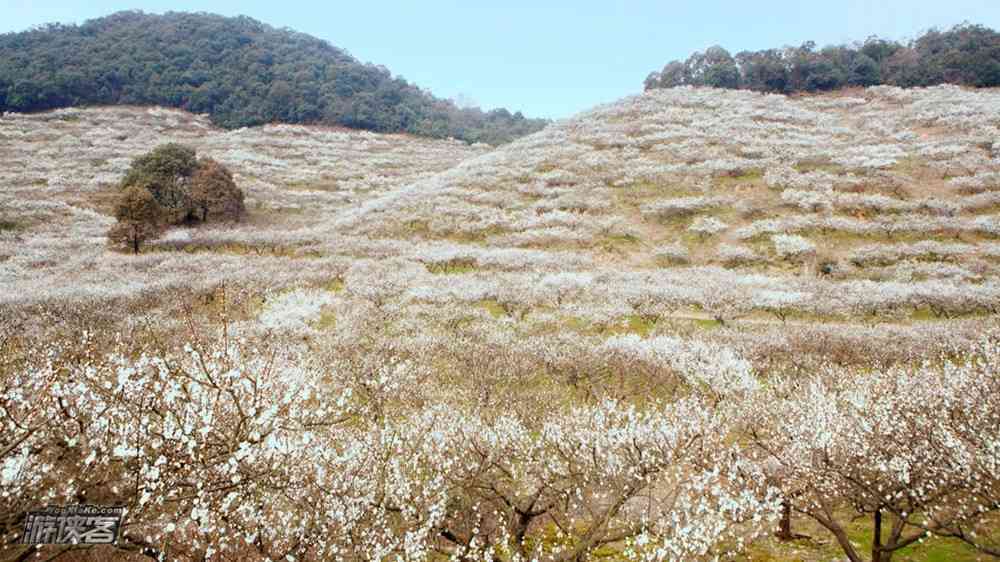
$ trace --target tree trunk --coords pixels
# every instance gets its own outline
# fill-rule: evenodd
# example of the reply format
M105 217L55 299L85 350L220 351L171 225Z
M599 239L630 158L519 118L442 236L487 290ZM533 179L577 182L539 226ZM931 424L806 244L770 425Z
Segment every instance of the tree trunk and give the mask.
M574 548L557 559L562 562L582 562L588 558L591 550L606 533L608 522L614 518L629 499L634 495L637 488L629 486L620 492L614 503L605 510L598 519L591 524L587 530L583 532Z
M513 533L514 546L517 552L526 560L530 558L529 554L526 549L525 538L529 525L534 517L523 512L516 512L516 519L514 523Z
M784 541L793 540L796 536L792 533L791 506L787 500L782 502L782 513L778 531L776 537L780 540Z
M876 509L874 513L874 526L871 559L872 557L872 562L881 562L882 560L881 542L882 534L882 515L880 509Z
M837 542L841 547L849 562L864 562L862 556L851 542L847 534L839 524L831 518L824 516L818 516L811 514L816 521L833 534Z
M790 500L784 499L781 508L782 509L780 522L775 537L781 541L790 541L802 539L810 539L809 535L794 533L792 529L792 518L793 512Z

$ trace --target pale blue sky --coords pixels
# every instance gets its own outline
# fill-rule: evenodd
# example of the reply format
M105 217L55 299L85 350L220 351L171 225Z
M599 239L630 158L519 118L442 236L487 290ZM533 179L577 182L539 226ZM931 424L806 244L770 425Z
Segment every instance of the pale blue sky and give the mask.
M1000 0L829 0L821 2L792 0L602 1L589 0L399 1L308 2L293 0L94 0L78 1L0 0L0 32L17 31L46 22L77 23L127 8L159 13L166 11L205 11L229 15L244 14L277 27L287 27L323 38L364 61L379 64L442 97L466 96L484 108L504 106L530 116L561 117L641 90L644 77L668 61L717 43L732 51L778 47L814 39L820 45L858 40L874 34L893 39L907 39L931 27L945 28L965 20L1000 29Z

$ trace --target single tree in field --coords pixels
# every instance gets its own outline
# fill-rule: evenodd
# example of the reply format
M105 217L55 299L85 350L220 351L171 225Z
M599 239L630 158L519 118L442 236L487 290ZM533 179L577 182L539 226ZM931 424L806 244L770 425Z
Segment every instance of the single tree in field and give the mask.
M202 158L192 177L190 187L190 197L195 209L195 215L203 221L207 221L209 216L234 221L239 219L245 213L244 194L236 185L231 172L225 166L209 158Z
M165 226L164 208L159 204L150 190L139 186L130 186L123 191L115 207L115 215L117 222L109 232L108 237L112 243L131 248L134 254L138 254L143 242L160 234Z
M191 178L198 166L198 162L195 149L175 143L168 143L160 146L148 153L134 159L121 184L123 189L133 186L140 186L150 191L167 216L167 221L173 223L180 222L189 218L193 210L189 189Z

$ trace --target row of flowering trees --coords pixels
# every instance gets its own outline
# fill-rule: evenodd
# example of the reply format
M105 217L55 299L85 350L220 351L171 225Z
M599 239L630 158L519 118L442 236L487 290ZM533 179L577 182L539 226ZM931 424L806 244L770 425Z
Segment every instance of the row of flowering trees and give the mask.
M280 340L192 329L184 346L68 339L61 343L32 344L6 324L0 342L0 529L6 542L17 541L25 511L47 504L88 503L127 505L128 515L119 548L159 559L430 559L441 555L464 560L583 560L610 550L634 560L700 560L736 551L776 528L783 507L826 527L851 561L890 561L894 553L930 535L954 537L990 554L998 554L980 528L1000 506L1000 347L994 337L950 361L858 371L830 367L792 376L763 377L731 351L672 338L622 339L609 343L613 362L664 376L676 369L678 382L669 393L629 392L628 370L621 369L621 383L606 388L587 378L542 380L520 352L471 334L455 341L463 348L448 349L387 336L384 307L376 306L350 322L352 330L311 351ZM847 537L847 525L860 514L870 519L875 539L871 552L863 552ZM6 547L11 555L55 554L69 547ZM714 378L720 352L733 376ZM552 357L552 374L565 372Z
M763 460L789 508L812 519L828 530L852 562L889 562L896 552L933 534L960 539L986 553L1000 557L998 546L985 543L991 532L981 529L989 514L1000 509L1000 354L995 342L984 346L962 363L878 370L857 377L841 378L832 373L802 380L780 380L758 398L748 424L750 443ZM870 553L865 553L847 536L848 519L841 514L846 506L851 514L870 518L873 540Z

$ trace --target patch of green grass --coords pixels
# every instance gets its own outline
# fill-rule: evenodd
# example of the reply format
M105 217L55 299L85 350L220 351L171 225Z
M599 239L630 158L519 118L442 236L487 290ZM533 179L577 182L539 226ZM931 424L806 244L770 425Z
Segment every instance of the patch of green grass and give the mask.
M665 196L677 197L702 195L702 191L693 185L681 183L659 183L648 181L640 181L624 188L616 188L615 192L621 203L626 204L638 205L644 200L650 198L661 198Z
M929 308L925 307L920 307L913 311L911 315L911 319L918 321L934 321L939 319Z
M744 552L734 558L742 562L797 562L802 561L815 562L847 559L842 549L830 533L810 519L797 517L793 524L793 531L807 534L811 538L785 542L769 537L756 541ZM975 562L987 560L987 556L956 540L931 536L893 553L893 562ZM871 551L872 539L872 519L870 514L852 521L844 526L849 539L866 560ZM883 537L888 536L888 522L883 521ZM845 521L851 516L845 512L840 520Z
M745 550L734 555L733 559L742 562L822 562L846 559L839 545L827 531L808 521L799 521L797 526L813 538L784 542L770 537L757 540ZM956 540L931 537L893 553L893 560L897 562L979 562L989 558ZM573 541L554 528L545 527L527 537L531 548L540 547L545 552L570 545ZM872 539L870 518L862 518L851 523L846 529L850 540L867 560L871 549ZM608 544L590 554L593 559L623 560L622 544Z
M753 544L746 551L734 559L736 560L750 562L777 562L785 560L803 560L800 558L782 557L783 553L774 553L766 547L758 544Z
M500 318L506 315L505 309L494 299L485 299L476 303L477 306L486 310L495 318Z
M656 327L658 323L657 319L633 314L625 317L624 322L602 323L592 323L582 318L575 316L566 316L562 317L563 328L583 334L603 336L608 336L626 334L636 334L644 337L649 335Z
M22 224L13 220L0 218L0 231L14 231L19 230L23 228Z
M626 332L634 333L646 337L656 326L656 321L651 318L645 318L638 315L629 315L626 319Z
M564 534L553 523L548 523L538 532L529 534L525 541L528 553L539 547L543 553L554 553L561 549L571 548L580 534L587 530L583 526L568 531L575 536L569 537ZM586 557L590 560L626 560L623 554L621 545L615 544L605 544L591 550Z
M48 186L49 182L50 181L46 178L41 178L33 180L30 184L30 185L38 187L41 187Z
M920 542L899 550L893 555L893 560L897 562L973 562L980 559L972 548L957 541L931 537ZM848 536L852 542L861 546L862 552L870 552L873 538L870 517L866 517L853 522L847 529ZM834 555L842 555L842 551L835 541L831 541L830 549Z
M713 319L692 319L693 324L700 329L707 330L711 330L720 328L723 326L722 323L717 320Z
M581 333L587 332L590 325L586 321L581 318L574 316L568 316L564 318L564 322L567 328L573 331Z
M423 220L412 220L405 223L405 227L410 231L415 234L423 234L425 235L430 233L429 221Z
M984 559L978 556L967 547L954 541L948 541L933 538L927 540L924 544L914 547L913 560L923 562L959 562L966 561L970 562ZM906 560L908 554L904 553L900 556L900 560Z
M339 293L345 289L345 283L343 279L339 278L335 278L322 287L329 292Z
M315 323L316 328L321 331L326 331L333 330L336 326L336 315L332 312L322 312L319 318Z
M623 256L627 254L629 249L635 246L639 241L638 237L628 234L621 235L619 234L608 234L592 243L594 248L607 252Z
M692 232L686 228L690 225L684 224L682 230L678 233L677 237L682 244L692 248L700 247L704 248L712 245L713 241L718 239L718 235L709 235Z
M604 236L604 242L611 245L632 244L639 242L639 238L634 235L625 233L627 234L608 234Z
M743 170L736 173L714 177L714 183L719 187L729 187L735 184L754 183L763 180L764 170L759 168L754 168Z
M472 272L477 269L477 262L473 259L454 259L449 261L430 264L426 266L428 271L435 274L460 274Z

